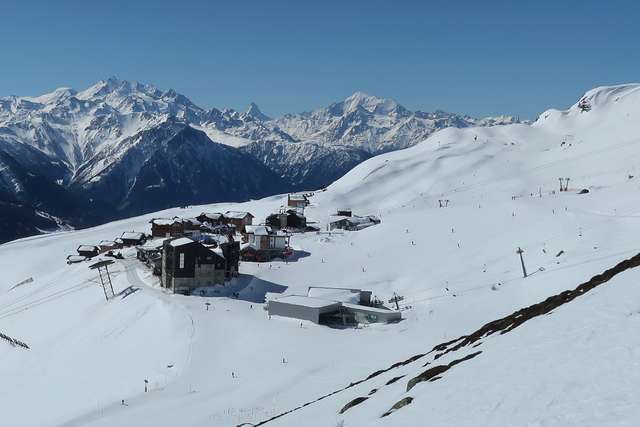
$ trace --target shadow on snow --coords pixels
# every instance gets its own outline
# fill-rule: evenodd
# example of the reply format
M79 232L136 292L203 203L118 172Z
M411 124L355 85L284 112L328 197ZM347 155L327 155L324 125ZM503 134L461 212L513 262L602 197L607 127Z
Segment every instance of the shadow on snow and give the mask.
M256 277L252 275L241 274L237 277L232 279L230 283L224 286L216 286L212 288L204 288L196 290L193 295L208 297L225 297L238 299L254 303L265 303L266 293L283 293L287 288L286 286L267 281Z

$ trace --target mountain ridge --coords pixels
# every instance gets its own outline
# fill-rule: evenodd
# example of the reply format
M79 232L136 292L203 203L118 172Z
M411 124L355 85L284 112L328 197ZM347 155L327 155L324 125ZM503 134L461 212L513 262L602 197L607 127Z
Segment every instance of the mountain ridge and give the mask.
M86 206L88 217L103 217L103 212L112 211L110 219L141 213L146 201L155 209L188 203L180 194L191 194L194 202L239 201L225 192L209 193L212 198L227 194L224 199L200 200L197 188L175 188L162 205L149 191L131 191L139 173L162 163L154 154L185 125L194 129L189 135L202 143L201 131L210 141L204 159L214 152L235 164L225 170L243 177L245 185L216 174L200 159L192 158L190 164L200 170L210 170L211 178L229 183L234 181L234 188L245 188L239 193L246 198L264 197L267 188L272 194L298 190L311 190L327 186L359 163L375 155L415 145L437 130L450 126L467 127L480 123L475 118L438 111L433 113L411 112L395 101L357 92L343 100L311 112L272 118L263 113L255 103L251 103L245 113L228 108L202 108L174 89L162 90L153 85L110 77L82 90L62 87L38 96L10 96L0 98L0 151L10 154L26 170L35 170L70 197L88 198L95 201ZM16 198L16 182L0 182L6 202ZM30 202L33 208L47 203L27 197L17 199ZM212 143L228 146L239 153L221 149ZM493 119L483 119L486 126L498 123ZM183 164L185 178L193 168ZM179 166L164 163L167 170ZM153 174L158 180L160 171L156 169ZM514 122L511 117L502 122ZM262 179L253 180L254 175Z

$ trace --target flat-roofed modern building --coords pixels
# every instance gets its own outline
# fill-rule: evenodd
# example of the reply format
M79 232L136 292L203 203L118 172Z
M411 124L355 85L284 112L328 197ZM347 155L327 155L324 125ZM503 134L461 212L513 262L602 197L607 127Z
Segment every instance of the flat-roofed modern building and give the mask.
M338 312L341 304L340 302L298 295L291 295L269 301L268 306L269 315L273 315L311 321L315 323L319 323L323 314L326 314Z
M372 323L389 323L401 320L401 313L381 306L377 307L350 302L299 295L291 295L268 301L268 314L272 315L310 321L318 324L333 325L342 327L352 325ZM358 290L357 297L360 297L359 292L371 292ZM352 294L351 289L343 289ZM316 286L314 289L323 289Z

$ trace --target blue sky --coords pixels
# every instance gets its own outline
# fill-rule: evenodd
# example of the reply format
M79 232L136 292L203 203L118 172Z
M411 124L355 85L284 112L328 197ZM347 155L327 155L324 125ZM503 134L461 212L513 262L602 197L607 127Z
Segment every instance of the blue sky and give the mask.
M595 86L639 81L640 6L631 1L397 1L359 0L285 1L119 1L4 1L0 10L0 95L37 95L62 86L81 89L109 76L155 84L162 89L174 88L204 107L231 107L243 110L253 100L269 115L308 110L339 100L358 90L384 97L392 97L408 108L429 111L437 108L476 115L512 114L532 118L547 107L568 107L585 91Z

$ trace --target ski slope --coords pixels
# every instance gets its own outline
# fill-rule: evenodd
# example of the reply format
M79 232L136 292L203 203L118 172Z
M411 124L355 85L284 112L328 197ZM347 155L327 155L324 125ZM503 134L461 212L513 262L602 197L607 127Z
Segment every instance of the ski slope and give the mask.
M350 207L357 215L379 215L382 223L358 232L295 235L291 242L297 252L292 262L241 263L241 276L226 293L239 292L240 297L188 297L163 293L148 269L136 261L132 250L112 268L116 293L133 286L137 292L105 302L95 273L84 264L67 265L64 258L82 244L95 244L130 230L148 231L151 217L194 216L204 211L249 210L261 220L287 200L285 195L245 203L178 208L87 229L24 239L0 245L0 332L28 343L29 351L0 342L0 407L3 424L26 426L232 426L263 421L345 387L395 363L430 351L434 346L477 330L482 325L578 285L640 251L636 236L640 230L640 148L640 85L596 88L585 95L593 107L582 113L576 104L565 111L546 110L533 125L519 124L486 128L444 129L414 147L371 158L312 199L306 217L323 225L337 208ZM420 373L427 358L408 364L271 421L266 426L417 426L421 425L500 426L634 425L640 414L632 392L638 381L638 291L636 285L640 272L632 269L587 294L506 334L488 336L480 347L446 355L437 361L445 364L478 350L482 353L451 368L437 382L421 383L406 393L407 379ZM396 292L404 297L402 323L340 330L278 317L269 319L263 308L264 297L305 293L308 285L344 286L367 289L386 301ZM380 389L364 402L339 415L344 405L374 388ZM381 419L393 404L406 396L414 402ZM523 278L517 248L521 246L529 277ZM570 178L569 191L559 193L559 177ZM385 387L387 381L402 374L407 377ZM450 200L447 208L439 208L439 200ZM13 287L31 276L34 281Z

